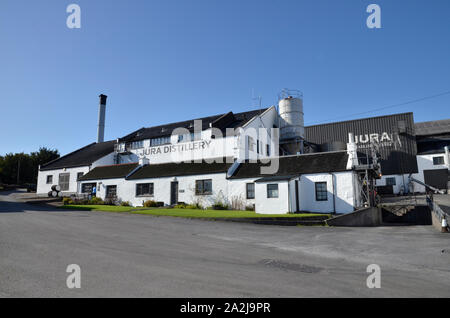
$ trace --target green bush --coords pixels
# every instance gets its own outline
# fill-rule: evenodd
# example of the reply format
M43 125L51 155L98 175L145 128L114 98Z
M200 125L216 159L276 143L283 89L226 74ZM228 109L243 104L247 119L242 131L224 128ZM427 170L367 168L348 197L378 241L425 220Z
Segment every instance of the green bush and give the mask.
M229 208L229 206L221 202L218 202L214 204L213 203L212 208L214 210L228 210Z
M120 204L121 206L130 207L131 205L129 201L122 201Z
M157 202L153 200L148 200L144 202L143 206L146 207L157 207Z
M63 201L63 205L73 205L74 203L72 199L67 197L64 197L62 203Z
M174 206L174 208L179 209L186 209L187 207L187 205L183 203L184 204L179 204Z
M255 205L254 204L252 205L247 205L245 208L246 211L255 211Z
M92 197L90 201L89 200L89 205L102 205L106 203L100 198L96 197Z

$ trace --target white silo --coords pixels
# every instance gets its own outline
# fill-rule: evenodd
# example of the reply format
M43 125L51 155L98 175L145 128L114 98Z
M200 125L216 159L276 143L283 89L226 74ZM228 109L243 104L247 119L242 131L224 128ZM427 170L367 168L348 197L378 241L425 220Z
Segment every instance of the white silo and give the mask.
M285 150L286 154L297 154L303 152L303 143L305 130L304 125L303 100L301 92L289 90L283 90L280 96L279 105L279 110L280 122L279 126L280 130L280 146Z

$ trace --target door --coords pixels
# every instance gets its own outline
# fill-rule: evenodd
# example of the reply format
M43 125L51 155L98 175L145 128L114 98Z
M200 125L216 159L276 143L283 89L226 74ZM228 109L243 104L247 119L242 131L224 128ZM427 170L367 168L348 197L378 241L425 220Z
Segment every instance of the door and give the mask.
M296 208L296 212L299 212L299 181L297 180L295 180L295 196Z
M441 190L447 190L448 174L448 170L446 169L437 169L433 170L424 170L424 178L425 184L429 185Z
M171 182L171 187L170 204L173 205L174 205L178 203L178 183L176 180L175 182Z

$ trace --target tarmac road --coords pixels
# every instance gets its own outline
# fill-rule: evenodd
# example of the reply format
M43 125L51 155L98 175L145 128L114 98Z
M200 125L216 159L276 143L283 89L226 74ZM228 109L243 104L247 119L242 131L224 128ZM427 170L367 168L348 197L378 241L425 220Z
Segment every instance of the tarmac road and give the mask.
M12 194L0 193L0 297L425 297L450 296L450 234L440 234L429 226L361 228L285 227L209 221L100 212L64 211L17 202ZM378 264L381 269L381 289L370 289L365 285L368 274L365 270L369 264ZM78 264L81 269L81 289L68 289L66 285L68 264Z

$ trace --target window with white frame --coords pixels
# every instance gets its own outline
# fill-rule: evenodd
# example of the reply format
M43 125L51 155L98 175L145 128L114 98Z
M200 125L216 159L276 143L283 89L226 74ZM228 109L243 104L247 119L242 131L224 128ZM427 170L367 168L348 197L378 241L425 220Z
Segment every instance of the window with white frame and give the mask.
M278 184L267 184L267 198L278 198L279 196Z
M394 177L389 177L387 178L386 179L386 186L395 186L396 184L396 178Z
M106 198L116 198L117 194L117 185L108 185L106 188Z
M152 183L143 183L141 184L136 184L136 196L153 196L154 192L154 184Z
M254 143L255 143L253 138L251 136L247 136L247 140L248 150L250 151L254 151Z
M52 184L53 182L53 175L47 175L46 182L46 184Z
M208 195L212 194L212 180L210 179L206 180L196 180L195 189L195 194L198 195Z
M444 165L444 156L439 156L437 157L433 157L433 165Z
M142 140L138 141L135 141L131 142L130 146L132 150L133 149L139 149L144 147L144 141Z
M166 144L170 144L171 142L171 136L166 136L162 137L152 138L150 141L150 146L152 147Z
M315 191L316 201L327 201L328 199L327 182L315 182Z
M59 175L59 185L61 189L61 191L68 191L69 189L70 177L70 173L62 173L60 174Z
M253 183L247 183L246 186L246 198L249 199L255 199L255 184Z

